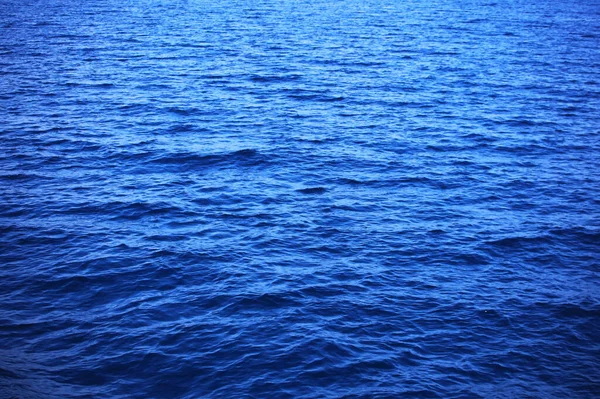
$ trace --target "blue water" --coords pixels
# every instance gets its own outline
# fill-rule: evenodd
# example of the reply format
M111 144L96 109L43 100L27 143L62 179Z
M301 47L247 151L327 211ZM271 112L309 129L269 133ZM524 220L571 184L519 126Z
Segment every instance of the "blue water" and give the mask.
M326 0L22 0L0 0L0 399L59 398L596 398L600 393L600 3L595 0Z

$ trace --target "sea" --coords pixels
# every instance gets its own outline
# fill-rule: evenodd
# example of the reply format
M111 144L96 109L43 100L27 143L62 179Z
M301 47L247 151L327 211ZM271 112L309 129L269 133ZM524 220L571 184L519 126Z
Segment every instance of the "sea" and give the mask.
M0 0L0 399L303 399L490 398L591 399L600 397L600 0Z

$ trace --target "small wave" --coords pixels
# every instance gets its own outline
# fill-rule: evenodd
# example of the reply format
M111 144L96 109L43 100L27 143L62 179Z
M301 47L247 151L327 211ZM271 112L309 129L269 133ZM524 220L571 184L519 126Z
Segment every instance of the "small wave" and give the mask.
M64 84L65 86L70 87L87 87L92 88L105 89L114 88L115 84L108 82L85 81L84 81L80 81L76 82L68 82Z
M254 82L261 83L285 82L295 81L301 79L302 75L292 74L290 75L255 75L250 77L249 79Z
M36 174L20 173L16 173L14 174L0 174L0 179L4 180L13 181L24 181L29 180L46 179L50 179L49 177L43 176Z
M219 309L219 312L223 312L227 314L236 314L251 313L260 310L265 311L299 307L301 304L297 298L287 293L268 293L244 294L238 296L230 295L217 295L209 300Z
M441 188L445 188L454 187L450 183L442 181L434 180L424 176L408 176L404 177L386 179L360 180L350 178L340 178L335 181L336 183L344 185L375 187L383 188L384 187L393 187L401 185L422 184L427 184Z
M144 238L150 241L165 242L179 242L184 241L189 239L189 237L184 235L172 234L166 235L162 235L158 234L160 235L151 235Z
M79 35L71 34L63 33L65 34L52 35L47 38L52 39L67 39L78 40L90 38L92 37L89 35Z
M297 100L302 101L306 101L329 102L336 102L345 100L345 98L340 96L341 97L328 96L316 94L292 94L287 97Z
M169 133L182 133L191 132L195 130L196 129L195 125L187 123L183 123L185 124L176 124L170 127L168 130ZM183 114L185 113L181 113L179 114Z
M595 229L578 227L579 228L569 228L553 229L549 231L550 235L559 239L568 241L572 242L576 242L593 245L600 243L600 230Z
M69 204L62 207L57 213L68 215L107 215L113 220L138 220L147 217L169 216L184 215L188 216L193 215L181 208L165 202L129 202L113 201L102 203L83 203Z
M174 107L170 107L166 109L168 112L179 115L188 116L196 114L201 113L197 108L192 108Z
M272 161L271 157L262 154L256 150L252 149L244 149L228 153L214 154L201 154L193 152L162 153L154 151L148 151L136 153L123 153L113 154L110 158L134 160L149 165L159 165L182 171L187 170L193 170L198 168L235 166L244 167L252 167L266 165Z
M303 194L322 194L326 192L327 190L326 188L322 187L311 187L310 188L306 188L295 190Z
M359 180L351 178L341 178L337 180L337 183L341 184L354 185L362 185L366 183L366 182Z
M513 248L526 248L532 245L544 244L549 242L548 236L536 236L532 237L518 236L514 236L512 237L507 237L500 239L486 242L486 244L498 247Z

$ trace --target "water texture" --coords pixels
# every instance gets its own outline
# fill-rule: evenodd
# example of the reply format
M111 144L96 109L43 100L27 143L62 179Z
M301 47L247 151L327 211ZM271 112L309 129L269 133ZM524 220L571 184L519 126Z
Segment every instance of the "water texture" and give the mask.
M600 392L600 5L597 1L517 0L257 0L198 1L194 0L0 0L0 398L558 398L595 398Z

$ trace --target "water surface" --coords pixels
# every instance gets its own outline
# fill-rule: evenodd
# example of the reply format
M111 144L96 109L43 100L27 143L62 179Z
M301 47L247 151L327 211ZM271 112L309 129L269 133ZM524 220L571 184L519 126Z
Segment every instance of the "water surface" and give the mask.
M0 398L594 398L600 391L600 157L600 3L595 1L475 0L222 1L98 0L0 0Z

